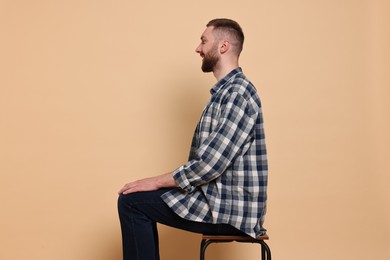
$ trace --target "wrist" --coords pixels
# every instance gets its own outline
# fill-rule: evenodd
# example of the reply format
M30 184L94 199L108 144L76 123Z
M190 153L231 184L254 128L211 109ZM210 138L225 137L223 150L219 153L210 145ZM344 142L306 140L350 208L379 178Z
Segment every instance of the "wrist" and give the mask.
M177 185L172 175L172 173L167 173L158 177L156 181L156 185L158 189L170 187L176 187Z

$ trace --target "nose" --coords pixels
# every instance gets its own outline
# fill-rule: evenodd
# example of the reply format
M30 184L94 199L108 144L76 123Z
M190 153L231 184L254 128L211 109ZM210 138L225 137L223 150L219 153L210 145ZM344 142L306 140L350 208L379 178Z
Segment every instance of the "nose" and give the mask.
M196 53L200 53L201 51L201 45L199 44L197 48L195 50Z

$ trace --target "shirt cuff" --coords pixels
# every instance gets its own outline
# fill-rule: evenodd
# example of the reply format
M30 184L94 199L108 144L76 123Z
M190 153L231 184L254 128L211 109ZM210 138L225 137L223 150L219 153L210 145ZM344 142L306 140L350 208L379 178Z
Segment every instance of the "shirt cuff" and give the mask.
M184 166L181 166L173 172L173 177L176 182L181 189L189 193L193 192L195 189L195 187L191 185L191 184L187 178L185 173L184 172Z

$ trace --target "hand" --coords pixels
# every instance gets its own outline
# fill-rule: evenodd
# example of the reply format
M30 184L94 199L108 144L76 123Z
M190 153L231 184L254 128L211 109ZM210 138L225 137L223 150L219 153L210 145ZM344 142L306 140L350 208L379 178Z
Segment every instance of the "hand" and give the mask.
M118 193L119 194L123 194L125 195L131 193L145 191L151 191L158 190L159 188L157 184L157 180L156 177L151 177L153 178L148 178L139 180L125 184L122 188Z
M147 178L128 183L122 187L118 193L120 194L124 194L125 195L130 193L146 191L152 191L157 190L161 188L172 187L176 187L178 186L174 179L173 180L172 173L170 172L165 174L149 178Z

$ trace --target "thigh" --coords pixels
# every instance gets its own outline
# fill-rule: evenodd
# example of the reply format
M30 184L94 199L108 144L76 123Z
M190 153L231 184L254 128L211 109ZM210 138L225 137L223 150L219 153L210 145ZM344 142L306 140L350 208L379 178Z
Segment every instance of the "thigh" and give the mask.
M243 234L242 232L227 224L214 224L210 223L196 222L184 219L179 216L161 199L161 195L168 191L170 189L161 189L156 191L134 193L126 195L120 195L118 201L119 207L123 207L129 206L128 208L139 211L152 221L172 227L192 232L206 234L234 235Z

